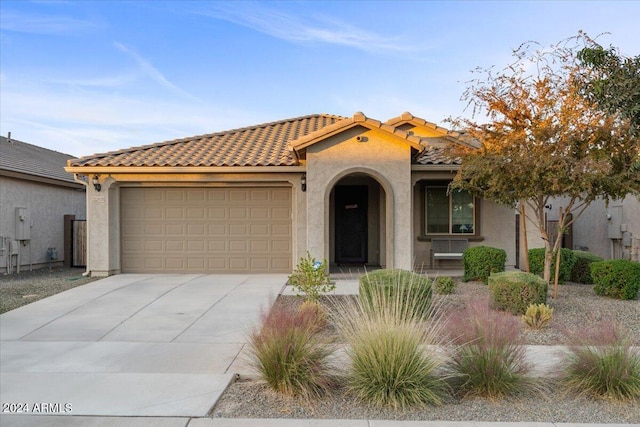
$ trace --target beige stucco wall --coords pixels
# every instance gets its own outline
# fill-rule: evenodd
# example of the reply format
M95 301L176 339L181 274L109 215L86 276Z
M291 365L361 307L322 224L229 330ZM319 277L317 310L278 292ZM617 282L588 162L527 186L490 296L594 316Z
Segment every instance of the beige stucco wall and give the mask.
M486 200L476 200L480 213L480 237L459 235L459 237L470 239L469 246L477 246L482 245L500 248L505 250L507 254L506 268L511 268L515 266L516 258L515 212L511 209ZM430 255L431 243L418 238L423 228L423 208L420 203L423 203L422 188L418 183L422 180L447 180L452 179L455 173L451 171L441 170L431 171L416 171L413 175L415 204L413 210L413 220L415 256L414 264L417 268L428 267L430 263ZM444 260L438 262L438 266L445 267L460 266L459 261L448 261Z
M331 254L330 217L330 196L332 188L340 179L355 173L363 173L375 179L383 188L385 196L385 207L384 211L385 231L384 239L386 250L383 259L387 268L412 269L412 202L411 179L411 146L404 141L387 133L362 127L355 127L307 148L306 156L307 164L307 248L314 257L321 259L330 259ZM355 138L361 136L360 142Z
M21 270L48 266L47 248L55 246L58 256L58 264L64 260L64 215L75 215L77 219L86 219L85 193L82 189L48 184L8 177L0 176L0 237L16 238L15 207L27 208L29 216L30 240L19 246ZM0 252L0 274L6 273L8 247ZM0 246L3 244L0 238Z

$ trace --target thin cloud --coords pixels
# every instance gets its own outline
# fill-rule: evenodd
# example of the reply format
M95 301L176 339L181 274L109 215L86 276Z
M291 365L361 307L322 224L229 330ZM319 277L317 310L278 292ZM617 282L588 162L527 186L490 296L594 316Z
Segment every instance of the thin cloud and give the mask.
M115 42L114 44L116 48L134 60L143 74L150 78L157 83L175 93L193 100L197 100L197 98L181 89L169 81L158 69L132 49L119 42Z
M0 29L3 31L8 31L31 34L46 35L64 35L92 30L101 27L94 22L65 16L45 15L29 15L18 13L11 11L3 11L0 17Z
M365 30L337 20L324 17L298 16L264 7L256 3L242 3L234 2L233 4L223 3L216 3L205 10L201 10L196 13L206 16L231 22L280 39L297 42L317 42L347 46L366 51L410 52L418 49L414 46L407 45L400 37L390 37Z

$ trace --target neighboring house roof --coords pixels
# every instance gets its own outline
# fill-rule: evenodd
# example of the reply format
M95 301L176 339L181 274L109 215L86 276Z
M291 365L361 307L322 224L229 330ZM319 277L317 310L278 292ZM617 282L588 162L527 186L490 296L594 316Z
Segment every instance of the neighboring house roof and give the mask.
M84 157L71 161L68 166L239 166L296 166L296 160L288 148L288 143L299 138L344 119L344 117L325 114L315 114L216 133L180 139Z
M449 142L465 143L457 138L461 135L442 128L406 113L398 118L385 123L367 117L358 111L353 117L347 118L342 116L323 114L314 114L237 129L129 148L112 152L96 154L68 161L68 167L217 167L240 166L298 166L298 153L307 147L332 136L354 127L360 126L370 129L379 129L405 141L419 152L415 160L418 164L451 165L459 165L459 159L452 159L447 156L443 147ZM401 130L391 123L405 124L409 123L428 127L442 133L442 137L424 137L415 135L409 130Z
M80 187L81 185L74 181L73 174L65 172L64 167L68 161L74 159L73 156L20 141L14 139L0 136L0 172L4 175L18 177L40 181L46 180L47 182L54 183L58 182Z

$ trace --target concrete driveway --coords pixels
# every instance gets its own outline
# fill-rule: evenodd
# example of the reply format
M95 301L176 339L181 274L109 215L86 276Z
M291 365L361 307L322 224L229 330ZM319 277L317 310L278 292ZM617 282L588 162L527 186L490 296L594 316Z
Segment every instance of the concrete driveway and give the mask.
M246 372L246 362L240 355L246 342L246 333L258 320L261 307L266 307L279 294L287 279L286 275L124 275L113 276L75 288L4 314L0 315L0 400L3 405L13 403L29 412L78 415L157 416L205 416L236 372Z

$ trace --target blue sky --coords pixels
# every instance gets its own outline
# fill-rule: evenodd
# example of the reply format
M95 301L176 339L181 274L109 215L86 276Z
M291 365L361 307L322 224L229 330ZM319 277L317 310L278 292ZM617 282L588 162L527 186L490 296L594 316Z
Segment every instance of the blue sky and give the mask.
M460 98L475 66L507 65L512 50L525 41L533 40L548 45L585 31L591 36L609 32L598 39L601 44L618 46L624 55L640 55L640 2L541 2L424 1L398 2L296 1L278 2L0 1L0 133L12 138L79 156L316 113L350 116L357 110L382 121L407 111L441 125L446 118L469 114Z

